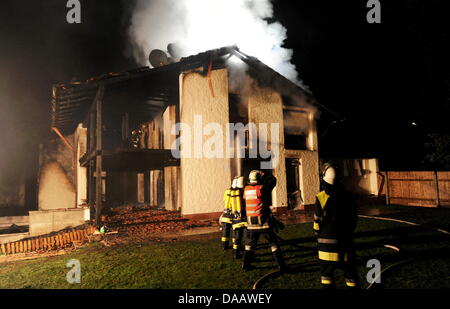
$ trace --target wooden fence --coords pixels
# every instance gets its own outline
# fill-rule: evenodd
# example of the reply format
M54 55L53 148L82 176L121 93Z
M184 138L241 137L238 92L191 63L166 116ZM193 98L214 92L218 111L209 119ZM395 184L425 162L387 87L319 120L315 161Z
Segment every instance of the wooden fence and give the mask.
M95 230L95 227L89 227L82 230L75 230L68 232L62 233L52 236L46 236L38 237L26 240L18 241L4 244L0 244L0 255L7 255L11 254L31 252L41 250L51 250L56 249L65 245L76 241L80 241L88 239L89 235L93 234Z
M393 204L411 206L436 207L450 207L450 172L419 171L415 172L411 171L390 171L386 172L380 172L380 194L386 194L386 202L388 205Z

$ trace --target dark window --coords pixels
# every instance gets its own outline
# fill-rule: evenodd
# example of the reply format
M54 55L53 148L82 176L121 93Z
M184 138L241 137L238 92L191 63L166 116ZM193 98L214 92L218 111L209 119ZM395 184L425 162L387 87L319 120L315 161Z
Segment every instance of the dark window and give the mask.
M284 120L285 142L285 148L292 150L307 150L307 139L309 128L308 114L302 111L288 110L284 110Z

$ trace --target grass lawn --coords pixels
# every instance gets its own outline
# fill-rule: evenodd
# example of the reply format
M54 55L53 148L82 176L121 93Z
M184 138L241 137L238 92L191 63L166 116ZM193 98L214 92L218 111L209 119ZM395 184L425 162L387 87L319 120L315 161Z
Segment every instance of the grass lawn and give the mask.
M63 256L0 264L0 288L115 288L190 289L194 288L235 289L244 289L251 288L257 279L274 269L275 263L265 241L261 241L254 270L247 272L241 270L241 261L232 260L231 251L224 251L220 248L219 233L210 235L180 238L175 242L152 242L106 247L99 243L95 243ZM360 219L355 237L360 275L364 283L367 271L366 264L369 259L378 258L384 268L399 261L413 257L418 258L416 261L394 268L381 277L384 288L450 288L450 247L449 236L425 229L393 222L378 221L370 219ZM288 225L279 235L286 241L281 244L288 262L293 268L292 273L270 278L262 283L262 288L321 288L311 223L305 224ZM435 226L450 230L450 209L430 209L390 206L390 209L402 211L384 216ZM66 280L66 274L70 269L65 264L71 259L78 259L81 263L82 276L80 284L69 284ZM382 246L388 244L400 247L402 251L399 255ZM342 279L342 273L337 272L337 280Z

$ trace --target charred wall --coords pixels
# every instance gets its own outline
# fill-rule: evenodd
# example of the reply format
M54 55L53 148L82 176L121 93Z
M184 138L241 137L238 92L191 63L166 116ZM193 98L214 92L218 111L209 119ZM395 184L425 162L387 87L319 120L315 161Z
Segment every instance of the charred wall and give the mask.
M40 156L38 205L40 210L46 210L68 208L74 208L76 205L76 185L74 163L74 152L69 148L59 139L53 139L41 147ZM74 135L66 137L69 142L74 146Z

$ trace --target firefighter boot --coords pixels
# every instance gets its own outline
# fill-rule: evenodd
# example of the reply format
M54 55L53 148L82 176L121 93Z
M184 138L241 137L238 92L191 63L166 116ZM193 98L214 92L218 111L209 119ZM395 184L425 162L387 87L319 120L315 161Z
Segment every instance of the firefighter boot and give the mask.
M282 254L281 249L280 251L279 249L275 251L274 254L275 259L278 265L278 268L281 273L284 273L289 271L289 269L285 263Z
M334 283L326 284L322 283L321 285L321 289L327 290L331 290L336 289L336 285Z
M227 250L231 248L228 241L222 241L224 251L225 250Z
M242 269L247 271L252 269L252 267L251 263L253 259L254 255L255 254L251 251L246 250L244 254L244 259L242 267Z
M360 289L360 285L358 280L356 279L349 278L345 278L346 285L347 289Z

